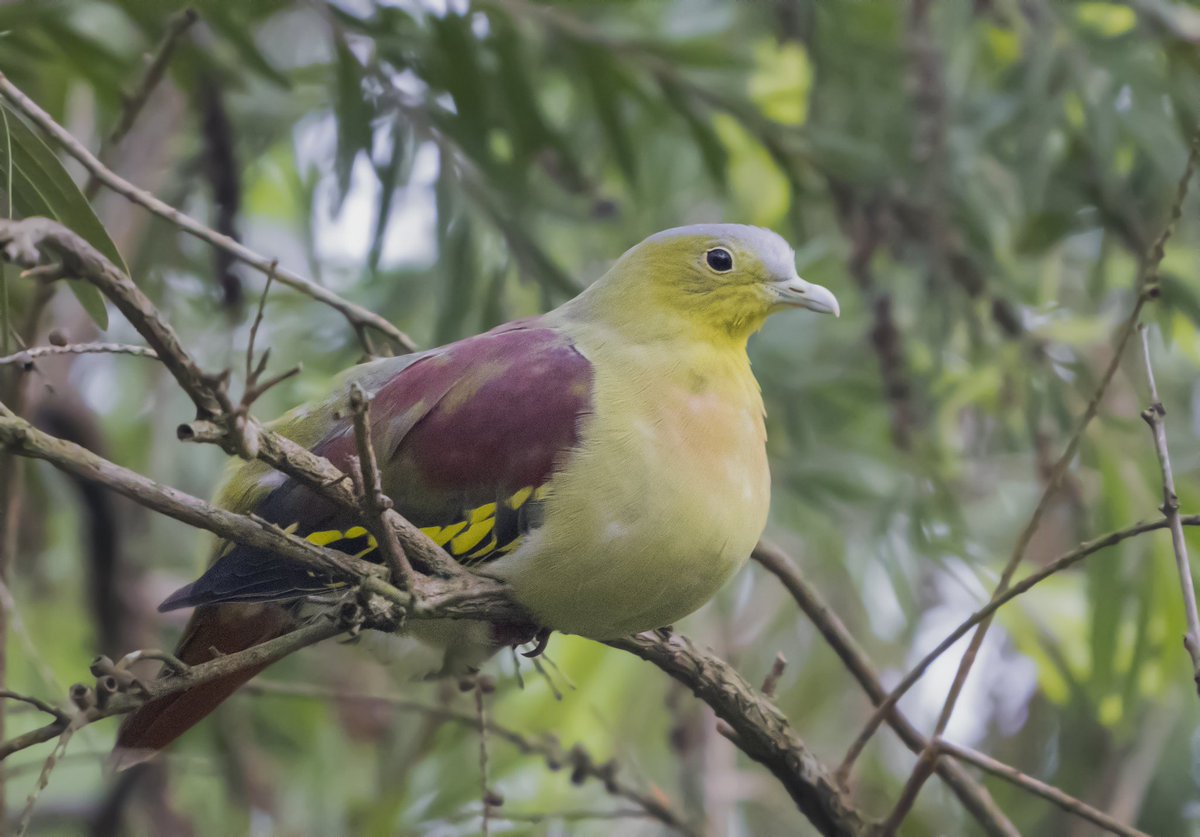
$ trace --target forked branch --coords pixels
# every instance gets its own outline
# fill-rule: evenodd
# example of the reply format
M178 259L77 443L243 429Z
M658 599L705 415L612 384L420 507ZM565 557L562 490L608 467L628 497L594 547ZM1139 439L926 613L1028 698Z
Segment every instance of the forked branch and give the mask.
M1200 693L1200 614L1197 610L1197 601L1183 526L1167 442L1165 422L1166 411L1159 396L1151 358L1147 328L1143 324L1140 328L1143 359L1150 393L1150 405L1140 414L1151 430L1162 477L1163 504L1161 508L1170 530L1174 555L1184 601L1187 629L1184 639L1184 645L1191 659L1193 670L1193 679Z

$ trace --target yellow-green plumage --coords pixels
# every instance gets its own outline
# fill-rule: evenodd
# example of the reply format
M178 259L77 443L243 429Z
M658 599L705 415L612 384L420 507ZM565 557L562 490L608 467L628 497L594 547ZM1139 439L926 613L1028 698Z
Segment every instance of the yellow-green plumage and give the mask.
M601 323L566 321L578 348L596 369L594 399L602 406L584 420L580 446L547 485L545 523L521 550L483 570L508 582L541 623L562 630L603 639L673 623L702 605L743 564L765 524L769 501L769 474L766 460L762 402L744 351L682 336L645 343Z
M672 623L704 605L745 561L766 523L770 491L762 400L746 354L746 341L774 311L793 306L838 313L831 293L796 276L793 251L773 232L736 225L702 225L660 232L629 251L583 294L551 313L419 355L381 360L349 371L326 402L296 409L275 424L278 430L343 467L353 448L352 430L340 410L349 381L355 380L374 396L371 416L385 489L398 509L471 569L506 581L517 598L545 628L605 639ZM170 598L165 606L198 606L179 653L191 663L287 629L286 602L338 585L266 554L225 543L205 575ZM235 469L219 500L234 511L253 512L322 544L365 556L377 551L362 522L257 462ZM234 681L170 705L155 703L135 714L122 730L122 747L160 748L238 686ZM413 633L445 647L449 670L476 665L497 647L487 625L423 622Z

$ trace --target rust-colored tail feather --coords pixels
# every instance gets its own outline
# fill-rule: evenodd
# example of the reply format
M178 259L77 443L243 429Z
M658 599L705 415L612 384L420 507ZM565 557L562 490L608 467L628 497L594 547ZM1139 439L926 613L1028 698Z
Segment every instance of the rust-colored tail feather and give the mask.
M110 763L114 769L121 770L149 759L205 717L240 687L270 664L234 673L202 685L148 703L126 717L121 725ZM235 604L203 607L195 610L176 652L177 656L189 665L200 664L221 655L238 652L283 635L294 625L290 614L280 606L268 604Z

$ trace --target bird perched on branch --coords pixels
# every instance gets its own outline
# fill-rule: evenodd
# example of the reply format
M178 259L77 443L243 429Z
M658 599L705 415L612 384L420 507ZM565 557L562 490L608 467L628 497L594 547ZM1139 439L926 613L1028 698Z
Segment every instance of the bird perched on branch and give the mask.
M373 398L370 418L385 491L399 511L465 566L510 584L513 595L544 628L605 640L670 624L699 608L744 564L766 524L770 490L761 396L745 350L748 337L773 313L790 307L839 314L833 293L797 276L793 251L781 237L761 228L725 224L689 226L660 232L627 251L595 284L556 310L433 350L366 363L349 371L331 399L295 409L272 427L346 470L357 444L346 406L347 388L355 381ZM161 609L196 607L176 654L185 662L195 664L276 638L297 625L299 600L329 592L332 580L261 550L222 542L207 573L166 599ZM363 521L259 461L236 466L217 501L234 512L255 514L317 544L371 559L379 550ZM251 669L151 702L126 718L118 737L118 762L132 763L175 740L257 672ZM444 622L411 629L446 648L446 670L467 670L485 660L502 642L485 623Z

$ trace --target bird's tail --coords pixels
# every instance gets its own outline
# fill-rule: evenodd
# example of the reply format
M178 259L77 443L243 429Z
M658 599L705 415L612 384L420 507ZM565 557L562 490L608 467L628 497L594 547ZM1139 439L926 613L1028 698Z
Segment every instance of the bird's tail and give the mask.
M110 763L117 770L125 769L150 758L205 717L235 691L266 667L270 663L231 674L204 684L148 703L126 717L121 725ZM289 612L276 604L228 604L196 608L175 654L188 665L196 665L226 654L238 652L278 637L289 631L295 625Z

